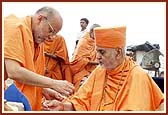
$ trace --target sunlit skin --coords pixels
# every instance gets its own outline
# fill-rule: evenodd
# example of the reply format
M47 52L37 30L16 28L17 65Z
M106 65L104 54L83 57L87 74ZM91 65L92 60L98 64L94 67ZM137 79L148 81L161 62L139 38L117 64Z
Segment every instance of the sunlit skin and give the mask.
M117 66L121 64L124 59L124 57L123 50L120 48L112 49L114 48L102 48L98 46L97 45L96 51L97 49L97 59L100 65L101 66L106 69L109 70L107 69L111 70L115 69Z
M39 44L45 41L46 39L48 41L54 39L54 37L56 34L55 35L51 32L53 31L49 25L47 21L43 16L39 16L39 23L34 30L34 35L33 33L35 41L35 42Z
M88 24L83 20L81 20L80 23L80 25L82 29L82 31L85 30Z
M62 18L61 18L58 16L57 15L53 16L51 17L53 18L47 18L47 17L46 13L42 13L44 12L37 14L33 17L32 31L33 29L33 36L36 43L39 44L45 41L45 40L48 41L52 41L55 37L56 39L56 34L59 32L62 27ZM58 21L55 21L56 20Z

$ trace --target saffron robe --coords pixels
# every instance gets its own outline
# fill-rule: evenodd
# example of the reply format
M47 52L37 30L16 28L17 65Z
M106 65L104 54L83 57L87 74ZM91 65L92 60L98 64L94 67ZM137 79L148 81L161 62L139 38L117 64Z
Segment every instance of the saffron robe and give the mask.
M157 85L149 75L139 66L134 63L131 59L131 58L126 57L126 60L119 66L115 69L110 71L105 69L100 66L97 67L90 75L88 79L71 98L70 100L72 103L76 111L125 111L129 110L138 111L155 111L161 104L164 100L163 95L161 91Z
M46 56L45 55L46 62L45 60L46 64L45 65L48 70L48 73L46 74L45 75L51 78L59 80L66 80L72 83L72 76L71 72L69 59L68 52L65 40L64 39L61 35L57 35L57 36L52 42L50 41L46 41L44 42L45 46L44 44L45 49L44 47L45 52L47 52L58 57L57 59L54 59L50 57Z
M18 18L12 14L4 19L4 58L10 59L19 62L21 66L29 70L38 74L44 75L44 67L45 63L44 50L44 44L42 43L35 47L35 44L33 38L31 24L31 18L32 17L28 16L24 18ZM42 89L42 88L24 84L18 83L20 82L15 81L16 86L17 86L22 93L26 96L32 108L32 110L41 110Z
M90 75L90 74L96 67L96 65L88 65L89 60L90 61L97 62L97 57L96 57L97 55L95 45L95 41L91 38L90 37L88 32L84 37L80 39L77 47L75 50L74 54L71 61L71 66L73 78L73 83L75 86L75 90L76 92L79 88L80 83L83 77L86 76Z

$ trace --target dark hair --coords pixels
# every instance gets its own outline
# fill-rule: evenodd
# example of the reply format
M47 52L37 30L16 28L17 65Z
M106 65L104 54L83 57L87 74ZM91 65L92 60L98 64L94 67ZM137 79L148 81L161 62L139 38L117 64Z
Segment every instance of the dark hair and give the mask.
M83 18L79 21L84 20L88 25L89 21L87 18L86 18Z

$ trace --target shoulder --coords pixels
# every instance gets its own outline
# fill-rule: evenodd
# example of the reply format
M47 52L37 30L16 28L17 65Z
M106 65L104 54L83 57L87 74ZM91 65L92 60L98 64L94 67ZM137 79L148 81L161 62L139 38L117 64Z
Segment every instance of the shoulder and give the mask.
M5 24L10 24L11 27L14 26L16 27L22 24L22 20L21 22L22 19L17 17L14 15L10 15L6 17L5 18L4 20Z
M25 17L23 18L16 17L15 15L10 15L6 17L5 16L4 23L5 31L9 32L9 31L13 33L18 33L19 31L19 33L23 30L27 30L28 28L25 21Z

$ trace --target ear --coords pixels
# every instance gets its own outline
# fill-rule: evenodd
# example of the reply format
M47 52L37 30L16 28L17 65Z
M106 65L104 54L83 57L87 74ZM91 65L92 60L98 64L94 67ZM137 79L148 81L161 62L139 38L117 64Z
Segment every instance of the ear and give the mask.
M40 23L42 21L43 17L41 14L38 14L37 17L37 22Z
M117 55L116 56L117 59L121 58L123 54L122 48L116 48Z

